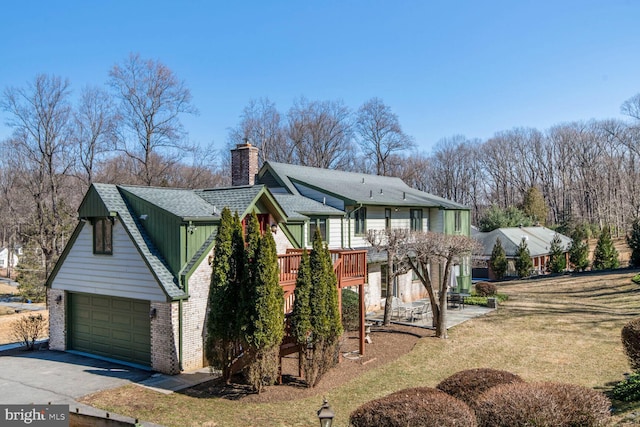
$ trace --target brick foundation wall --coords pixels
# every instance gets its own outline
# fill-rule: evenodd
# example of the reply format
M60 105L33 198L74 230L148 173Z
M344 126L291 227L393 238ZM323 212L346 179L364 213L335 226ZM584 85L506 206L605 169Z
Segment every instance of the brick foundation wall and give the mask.
M187 371L200 368L208 365L205 359L204 346L206 335L206 318L209 292L212 269L208 262L208 257L205 257L200 265L189 279L189 299L183 303L183 370Z
M178 328L178 321L179 307L177 302L172 303L162 302L151 302L150 309L155 311L155 317L151 319L150 326L151 352L151 366L153 370L167 374L178 374L180 370L178 354L179 343Z
M53 350L64 351L66 350L66 309L67 304L65 292L64 290L52 289L48 288L47 291L47 296L49 304L49 348ZM55 301L59 296L62 298L59 303Z

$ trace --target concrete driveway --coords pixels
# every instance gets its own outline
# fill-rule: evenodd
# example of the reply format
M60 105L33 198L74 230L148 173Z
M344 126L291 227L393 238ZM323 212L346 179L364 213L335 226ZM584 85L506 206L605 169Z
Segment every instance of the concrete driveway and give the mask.
M132 382L139 383L152 376L152 372L141 370L109 362L63 352L45 350L28 352L21 349L0 352L0 403L7 404L65 404L74 405L76 399L88 394L107 389L116 388Z
M21 348L0 351L0 404L68 404L71 412L76 412L76 407L81 414L105 417L105 412L77 402L76 400L85 395L134 383L147 387L161 393L171 393L213 379L207 368L172 376L152 372L70 353L47 350L26 351ZM116 414L109 414L112 419L133 423L133 419ZM142 426L157 427L157 424L141 421Z

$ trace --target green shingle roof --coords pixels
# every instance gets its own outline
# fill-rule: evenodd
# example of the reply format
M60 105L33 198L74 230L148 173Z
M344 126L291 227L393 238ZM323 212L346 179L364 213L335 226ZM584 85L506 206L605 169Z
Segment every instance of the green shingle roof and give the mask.
M119 186L124 190L178 217L182 218L213 217L213 212L212 205L198 195L197 191L184 189L149 187L125 186Z
M177 278L171 273L165 261L145 231L144 227L140 223L137 217L133 215L121 193L116 185L108 184L96 184L92 184L103 201L108 211L112 212L116 212L119 219L152 272L164 290L168 297L175 299L183 298L187 296L183 290L179 287Z
M288 218L302 220L308 219L308 215L327 216L340 216L345 215L343 211L303 196L290 194L273 194L274 197L286 213Z
M434 195L411 188L399 178L310 167L271 162L266 162L258 175L261 176L270 170L291 194L300 195L303 186L343 199L347 204L380 205L438 207L450 209L469 209L465 206Z
M215 207L219 215L223 207L228 207L232 213L238 212L241 216L253 202L259 194L265 187L262 185L249 186L222 188L202 190L193 190L194 193L209 205L210 208Z

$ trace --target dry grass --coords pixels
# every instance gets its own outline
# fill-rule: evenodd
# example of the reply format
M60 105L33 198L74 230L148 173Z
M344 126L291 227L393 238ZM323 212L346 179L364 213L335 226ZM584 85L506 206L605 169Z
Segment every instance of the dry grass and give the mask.
M8 309L10 310L9 314L0 316L0 345L9 343L13 343L17 341L13 334L12 323L17 320L23 317L27 316L31 314L41 314L48 323L48 310L30 311L23 311L19 313L15 313L15 309ZM43 332L48 335L48 328ZM46 335L39 338L39 339L46 338Z
M482 367L505 370L518 374L526 381L552 381L565 382L605 390L622 379L629 367L621 346L620 333L623 324L640 314L640 288L629 280L636 272L626 271L613 274L592 274L500 284L500 291L509 295L510 299L493 314L467 322L450 330L450 338L446 341L433 338L422 338L412 351L394 362L371 370L351 381L325 394L336 413L336 426L346 426L350 412L365 402L404 388L417 387L433 387L443 379L460 370ZM316 411L322 403L322 395L298 400L265 404L251 403L214 398L196 398L178 394L165 395L132 385L87 397L84 402L111 411L169 426L307 426L317 424Z
M18 292L17 287L12 286L5 283L0 283L0 296L5 295L16 295Z

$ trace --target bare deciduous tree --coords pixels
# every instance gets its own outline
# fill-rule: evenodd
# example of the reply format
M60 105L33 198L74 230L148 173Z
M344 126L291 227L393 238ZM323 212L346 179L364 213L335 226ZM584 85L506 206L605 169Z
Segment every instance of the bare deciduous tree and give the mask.
M6 88L1 103L2 108L10 115L7 123L13 130L12 136L3 142L3 152L12 154L5 164L16 178L12 183L18 193L29 196L16 200L25 204L19 208L27 217L20 230L24 238L33 240L42 252L45 274L49 271L64 246L64 234L71 226L74 210L67 202L69 194L65 190L68 184L72 161L70 138L71 126L71 106L69 101L70 91L68 81L56 76L39 75L24 88Z
M415 146L412 138L403 132L397 115L392 112L390 107L386 105L380 98L372 98L359 108L355 124L356 131L359 137L359 144L364 154L375 167L376 174L388 176L390 167L389 162L395 154L410 150Z
M299 98L288 112L288 126L287 135L293 148L296 163L305 166L333 169L344 169L349 167L351 152L349 148L352 144L352 136L351 113L342 101L309 101L304 98Z
M387 258L387 273L386 282L388 287L392 287L392 285L398 276L407 272L407 244L410 233L408 229L396 229L374 230L367 230L366 241L378 251L382 251L386 252ZM388 291L386 296L383 323L386 327L390 324L392 312L392 303L393 293Z
M178 162L185 154L193 151L193 147L186 141L187 134L180 121L180 116L184 114L194 114L198 111L191 105L192 97L190 91L167 66L157 61L142 59L139 54L132 54L121 64L115 65L109 73L110 77L109 83L120 103L118 107L119 129L116 148L134 161L140 181L147 185L160 184L160 177L174 164Z
M406 261L414 271L428 293L433 312L434 324L436 331L436 337L447 338L446 318L447 300L447 294L452 266L457 262L461 262L463 257L469 257L474 252L478 251L480 246L476 240L466 236L458 235L449 235L426 231L428 232L413 232L407 245L410 249ZM432 279L431 270L438 265L443 266L443 274L437 284Z

